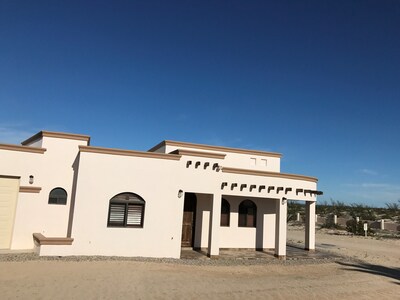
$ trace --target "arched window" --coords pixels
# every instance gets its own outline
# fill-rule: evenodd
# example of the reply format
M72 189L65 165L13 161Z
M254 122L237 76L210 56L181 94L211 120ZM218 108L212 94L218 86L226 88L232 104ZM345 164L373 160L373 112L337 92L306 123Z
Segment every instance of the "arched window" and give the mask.
M145 202L141 197L135 194L131 193L122 193L117 195L110 199L109 208L108 220L107 227L138 227L142 228L143 226Z
M240 203L239 208L239 227L256 227L256 222L257 208L254 202L250 200L245 200Z
M62 188L55 188L50 192L49 197L48 204L66 205L67 201L67 192Z
M222 199L221 206L221 213L220 226L222 226L229 227L230 223L230 206L229 202L225 199Z

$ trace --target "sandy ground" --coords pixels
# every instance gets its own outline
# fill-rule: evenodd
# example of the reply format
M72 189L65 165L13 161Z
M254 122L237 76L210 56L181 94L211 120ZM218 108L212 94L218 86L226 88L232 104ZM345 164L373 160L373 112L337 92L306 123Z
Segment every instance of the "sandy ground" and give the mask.
M350 256L358 259L327 263L293 262L259 265L189 265L174 263L105 260L107 261L55 261L37 260L21 262L0 262L0 299L7 299L207 299L372 299L400 299L400 241L393 241L346 237L317 233L317 244L336 253ZM303 231L289 231L288 240L296 243L303 239Z
M366 262L367 263L390 267L400 268L400 239L379 239L371 237L340 235L335 235L335 231L325 230L317 230L316 235L316 250L328 251L338 255L345 256ZM304 245L304 230L289 228L287 238L288 242L293 244Z

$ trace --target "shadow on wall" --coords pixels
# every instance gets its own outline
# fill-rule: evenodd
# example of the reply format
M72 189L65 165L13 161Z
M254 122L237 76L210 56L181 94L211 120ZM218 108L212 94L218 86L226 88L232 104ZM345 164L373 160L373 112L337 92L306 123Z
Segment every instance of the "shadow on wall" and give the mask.
M72 166L74 174L73 177L73 182L72 187L70 208L68 226L67 233L67 237L71 237L72 231L73 220L75 204L75 200L77 183L78 172L79 166L80 154L78 154L74 161Z
M391 268L378 265L371 264L365 263L354 263L336 262L339 264L343 266L345 266L344 270L355 271L373 274L376 275L388 277L396 280L393 282L398 285L400 285L400 268Z

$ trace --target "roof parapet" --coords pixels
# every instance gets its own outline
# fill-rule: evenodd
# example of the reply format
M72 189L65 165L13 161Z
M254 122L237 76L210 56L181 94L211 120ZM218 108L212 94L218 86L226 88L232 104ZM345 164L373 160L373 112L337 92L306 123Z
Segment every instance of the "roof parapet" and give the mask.
M50 137L55 138L68 139L86 141L88 146L90 143L90 136L86 135L58 132L45 131L41 131L36 134L22 142L21 144L24 145L28 145L43 138L44 137Z

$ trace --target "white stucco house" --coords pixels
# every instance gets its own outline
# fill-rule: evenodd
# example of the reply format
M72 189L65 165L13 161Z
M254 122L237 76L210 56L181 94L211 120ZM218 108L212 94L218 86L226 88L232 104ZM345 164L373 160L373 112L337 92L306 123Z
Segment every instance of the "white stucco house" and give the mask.
M274 249L277 257L284 258L286 254L286 234L287 200L306 200L306 213L305 248L311 250L315 249L315 204L318 193L316 178L308 176L280 173L280 154L276 153L170 141L163 141L146 152L90 146L90 137L85 135L42 131L18 145L0 144L0 249L36 249L40 255L51 256L87 255L165 257L180 258L181 247L206 248L210 257L219 255L220 248L231 248Z

